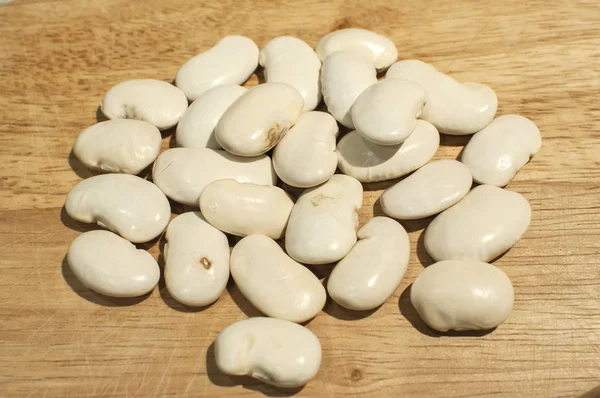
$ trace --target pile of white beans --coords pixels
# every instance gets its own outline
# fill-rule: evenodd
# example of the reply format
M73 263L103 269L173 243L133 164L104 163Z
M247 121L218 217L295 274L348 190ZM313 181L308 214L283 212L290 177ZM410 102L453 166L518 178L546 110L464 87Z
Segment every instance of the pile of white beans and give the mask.
M436 263L425 268L413 283L409 298L423 321L437 331L491 329L506 320L513 306L513 287L505 272L488 263L513 246L529 228L531 205L521 194L502 189L541 147L541 135L535 124L523 116L506 115L495 118L498 100L493 90L479 83L460 83L421 60L399 60L395 45L385 37L363 29L345 29L324 36L314 50L302 40L288 36L272 39L261 51L250 38L228 35L207 51L188 60L177 73L174 85L159 80L131 80L114 85L102 98L101 109L108 120L85 129L73 145L76 157L90 169L107 171L80 182L67 196L65 207L72 219L106 228L83 233L70 244L67 261L76 277L91 290L111 297L132 297L150 293L160 280L160 267L151 255L131 244L153 240L166 230L164 277L169 294L186 306L206 306L216 301L225 289L230 273L242 294L267 317L246 319L224 328L215 341L217 367L229 375L248 375L279 387L300 387L316 375L321 361L321 346L315 335L302 325L323 310L328 292L335 302L350 310L372 310L382 305L397 289L410 261L409 236L399 221L436 216L425 231L424 246ZM362 183L393 179L413 173L385 191L379 200L386 217L374 217L357 231L363 196ZM431 160L439 147L440 134L473 135L458 160ZM336 264L325 286L304 264ZM176 126L177 147L161 153L161 131ZM261 64L266 82L248 90L241 86ZM172 217L169 199L198 209ZM276 184L279 178L283 186L305 189L296 201ZM152 182L134 175L153 164ZM243 237L231 251L226 234ZM338 123L351 130L337 141ZM323 98L329 113L314 111ZM387 69L386 77L378 82L377 74ZM285 250L276 242L283 238Z

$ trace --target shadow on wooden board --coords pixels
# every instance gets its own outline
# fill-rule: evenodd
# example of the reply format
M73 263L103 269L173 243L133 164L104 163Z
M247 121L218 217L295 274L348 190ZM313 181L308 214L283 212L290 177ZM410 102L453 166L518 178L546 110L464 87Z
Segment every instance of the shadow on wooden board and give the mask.
M583 394L578 396L577 398L600 398L600 385L599 385Z
M420 318L410 299L410 292L412 287L411 283L403 292L400 297L398 305L401 313L411 324L414 328L424 335L437 338L446 336L447 337L481 337L493 332L496 328L486 330L464 331L450 331L442 333L431 328Z
M424 238L425 230L429 224L435 217L435 215L426 218L411 220L397 220L409 234L414 232L421 231L417 242L416 253L419 261L423 267L427 267L435 262L427 252L424 242ZM379 197L373 205L373 216L386 216L381 206L381 197Z
M232 387L242 385L243 388L257 392L269 397L288 397L293 396L301 392L304 387L294 388L280 388L263 383L249 376L230 376L223 373L218 369L215 358L215 354L214 341L208 348L206 354L206 369L209 380L215 385L222 387Z
M100 174L98 172L92 171L85 166L81 162L75 155L72 148L68 156L68 163L70 167L76 174L80 178L85 179L95 175Z
M359 311L351 310L345 308L341 306L334 301L328 298L327 302L323 311L329 315L337 319L347 321L351 321L363 319L368 317L375 313L382 305L370 310L363 310Z
M465 146L469 141L473 134L467 135L456 135L440 134L440 146L450 146L454 147L461 146Z

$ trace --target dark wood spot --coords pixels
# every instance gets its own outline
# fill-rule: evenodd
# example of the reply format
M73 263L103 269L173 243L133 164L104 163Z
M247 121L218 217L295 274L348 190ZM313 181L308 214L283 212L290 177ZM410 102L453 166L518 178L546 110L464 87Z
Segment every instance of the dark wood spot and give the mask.
M353 381L358 381L362 379L362 372L358 369L353 369L350 376L352 380Z
M332 29L332 31L335 31L352 27L352 24L349 18L348 17L344 17L336 23Z

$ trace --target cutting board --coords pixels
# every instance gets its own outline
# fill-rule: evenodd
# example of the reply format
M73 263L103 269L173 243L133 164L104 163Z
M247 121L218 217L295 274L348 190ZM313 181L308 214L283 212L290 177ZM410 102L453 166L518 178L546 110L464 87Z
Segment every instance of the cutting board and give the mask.
M0 292L0 395L14 397L180 396L209 397L264 395L403 397L574 397L600 384L600 10L596 1L379 1L235 1L17 0L0 7L0 184L0 237L2 248ZM530 228L518 244L495 263L513 280L516 297L513 311L507 321L491 333L437 334L422 323L408 299L408 287L431 261L423 247L422 234L430 219L403 223L410 234L411 260L407 273L394 295L378 310L366 313L347 312L331 302L307 326L320 338L324 357L317 377L301 390L278 390L248 378L223 376L216 367L212 342L221 329L238 320L259 314L231 282L217 303L201 310L182 307L170 297L163 282L148 296L127 301L96 296L77 281L64 261L67 247L80 233L94 228L72 221L62 208L65 196L77 182L91 175L69 152L78 133L101 117L97 107L105 91L120 81L136 78L152 78L170 81L186 59L207 49L226 34L245 34L261 46L278 35L294 35L313 45L327 32L346 27L370 28L390 37L397 45L401 58L421 58L461 81L476 81L492 86L499 98L498 114L519 113L535 121L543 134L543 148L506 188L523 194L531 203L533 214ZM366 185L360 223L382 212L376 200L390 182ZM468 138L443 136L436 158L456 158ZM163 238L142 246L159 259ZM312 267L317 276L325 279L331 267ZM165 149L174 142L171 133L164 136ZM257 85L256 74L246 85Z

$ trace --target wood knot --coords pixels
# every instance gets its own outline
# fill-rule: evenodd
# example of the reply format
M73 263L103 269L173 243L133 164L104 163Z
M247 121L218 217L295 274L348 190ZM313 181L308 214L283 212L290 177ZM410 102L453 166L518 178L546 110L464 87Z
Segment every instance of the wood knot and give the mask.
M351 378L351 380L356 382L362 379L362 372L358 369L353 369L350 376Z
M332 29L332 32L335 31L343 29L351 28L352 27L352 23L350 19L347 17L345 17L340 20L336 22Z
M211 268L211 262L208 258L204 257L202 257L200 261L200 264L207 270Z

